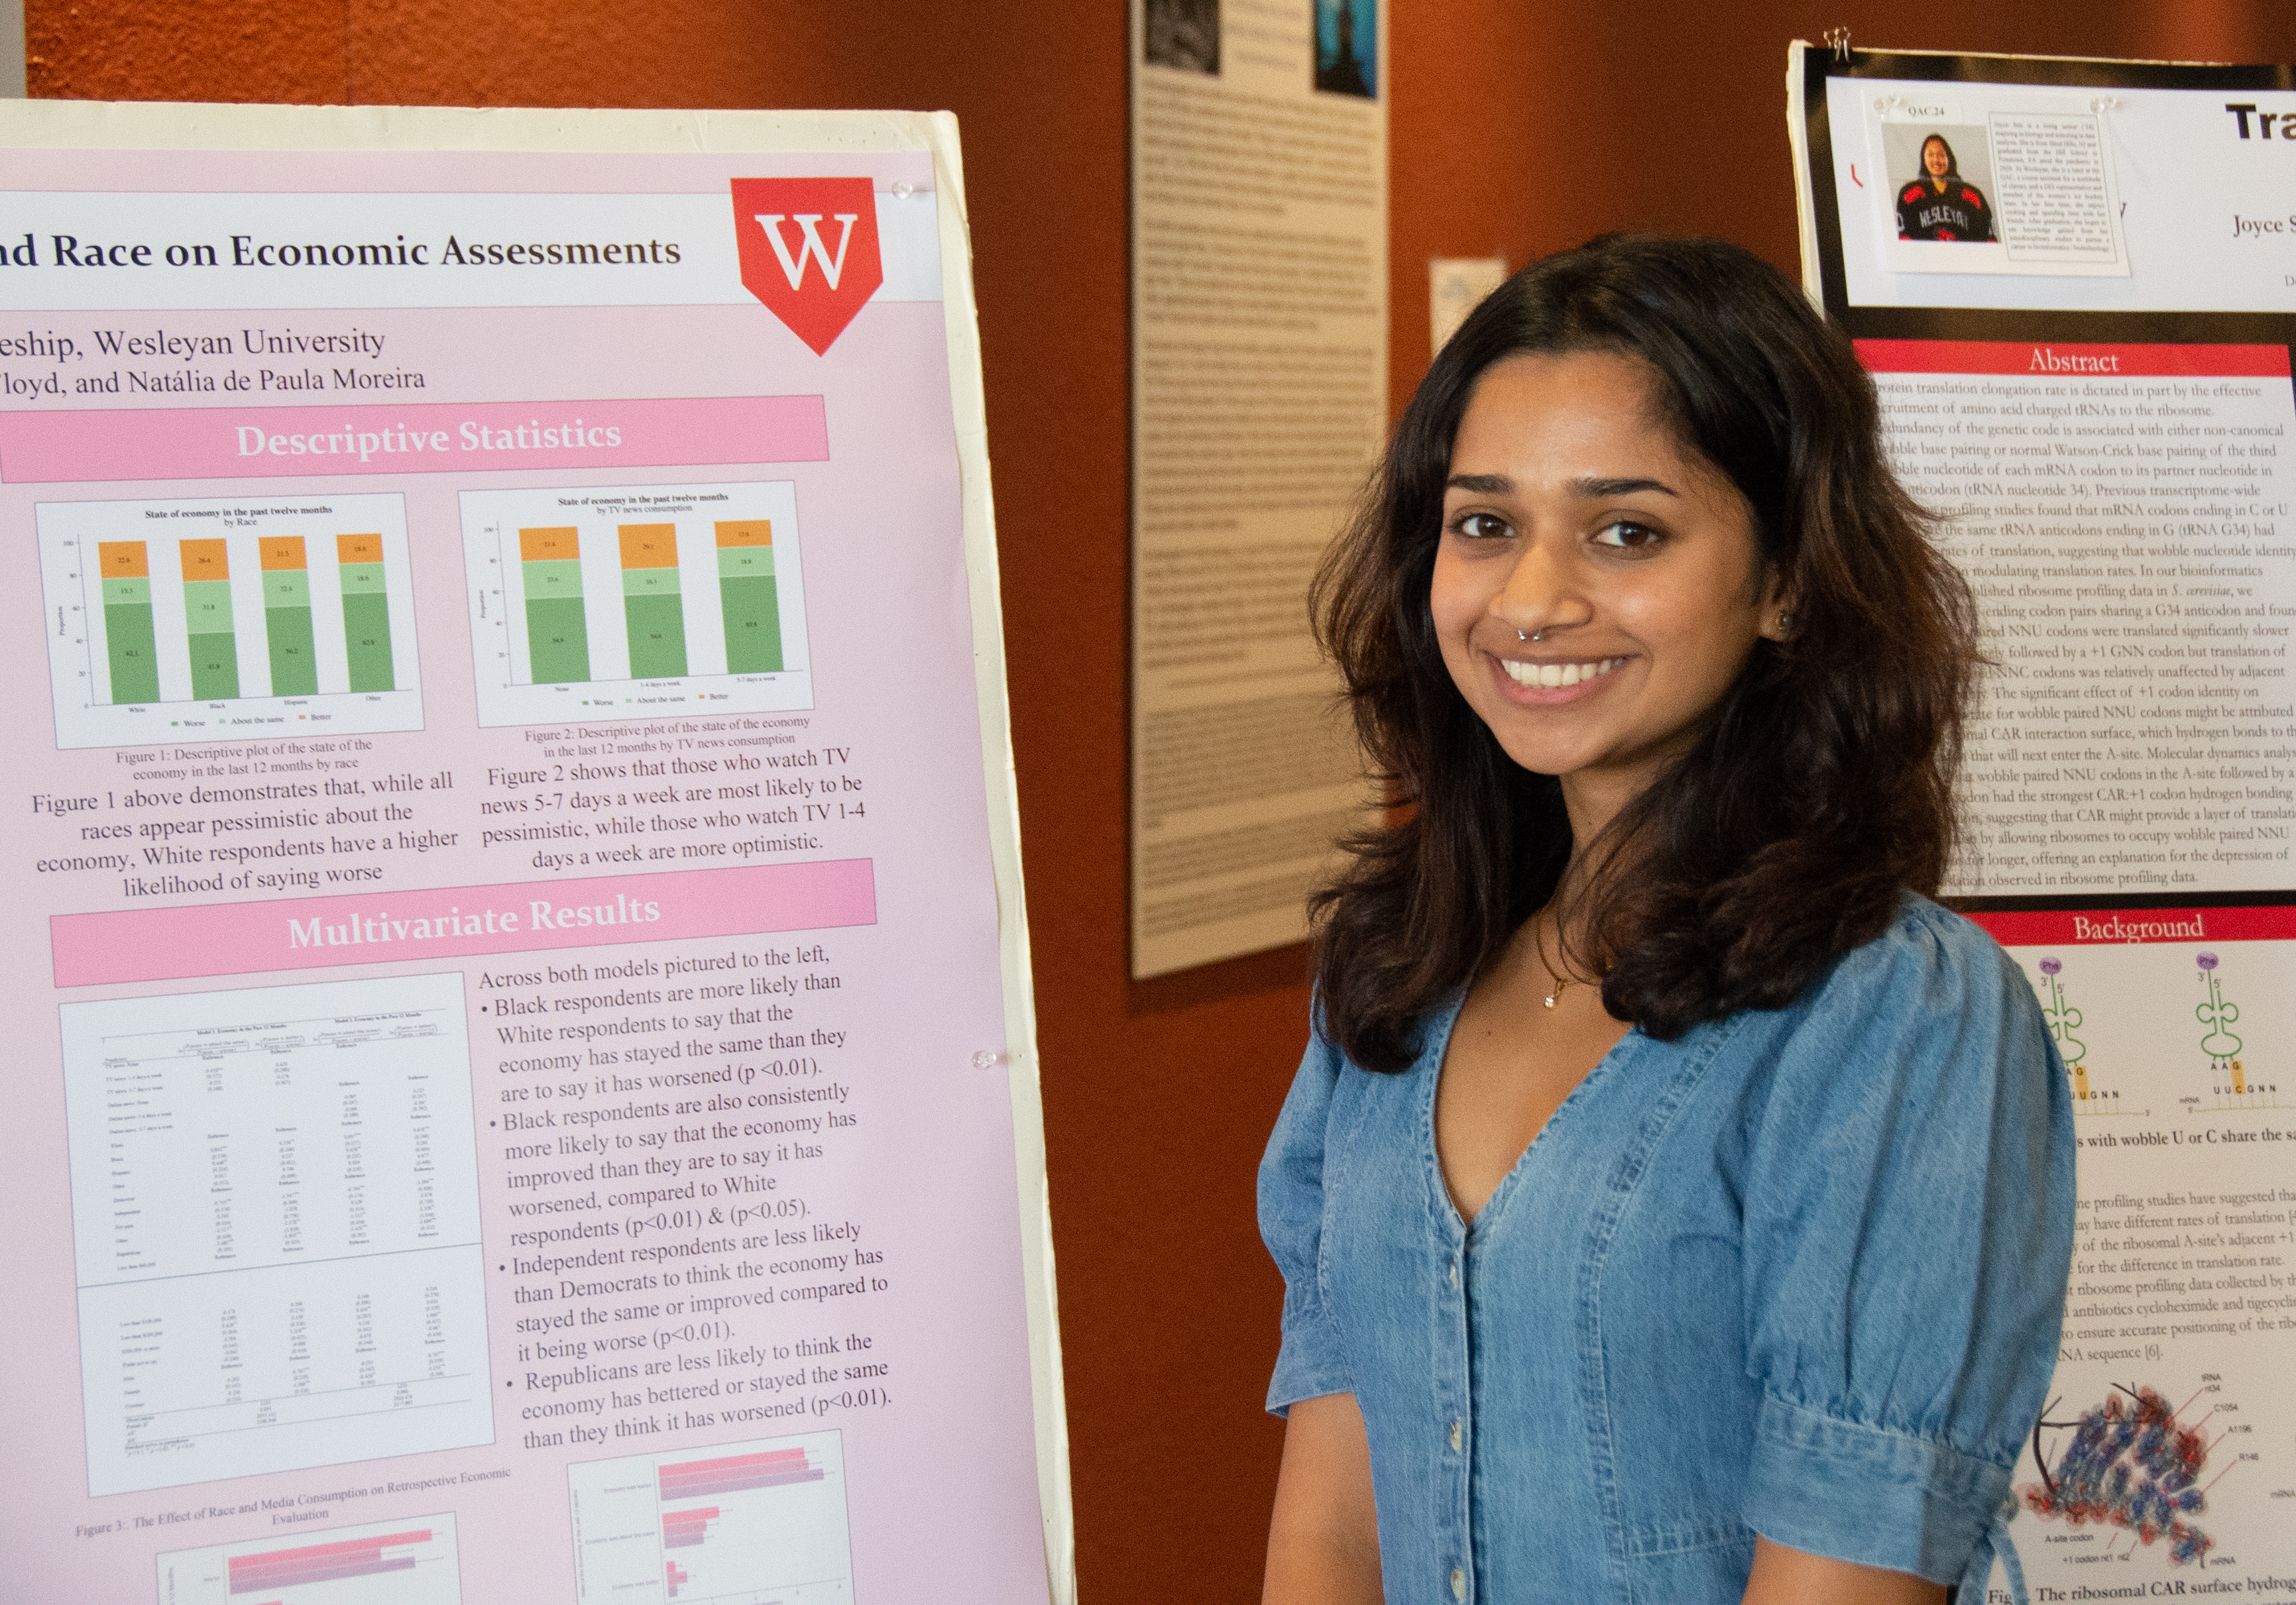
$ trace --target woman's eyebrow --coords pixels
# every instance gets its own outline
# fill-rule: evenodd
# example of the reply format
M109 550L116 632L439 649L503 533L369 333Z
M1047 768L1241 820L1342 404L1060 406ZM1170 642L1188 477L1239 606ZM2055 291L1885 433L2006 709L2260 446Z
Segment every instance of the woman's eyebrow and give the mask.
M1651 492L1678 497L1679 493L1663 482L1645 478L1610 478L1582 476L1570 481L1568 488L1572 495L1591 500ZM1478 495L1501 495L1512 494L1518 487L1509 476L1490 474L1456 474L1447 479L1447 487Z
M1574 479L1569 487L1574 495L1587 498L1598 499L1651 492L1678 497L1679 493L1661 481L1645 478L1604 478L1586 476Z

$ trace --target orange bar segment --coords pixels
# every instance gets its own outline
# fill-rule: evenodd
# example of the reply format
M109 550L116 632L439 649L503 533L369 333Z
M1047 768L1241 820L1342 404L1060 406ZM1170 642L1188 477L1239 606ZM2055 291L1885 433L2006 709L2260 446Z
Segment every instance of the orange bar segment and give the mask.
M184 578L187 581L210 581L228 578L227 543L222 539L193 539L179 542Z
M520 532L521 555L522 561L566 561L578 559L578 538L576 528L523 528Z
M99 542L99 570L102 577L107 578L149 577L147 550L144 542Z
M261 569L266 572L277 570L303 570L308 567L304 537L297 536L263 537L258 543Z
M718 521L716 525L716 545L721 548L751 546L771 546L772 542L770 520Z
M677 566L674 524L619 526L622 565L624 569L674 568Z
M382 544L379 533L343 535L338 536L338 561L343 564L356 564L383 561Z

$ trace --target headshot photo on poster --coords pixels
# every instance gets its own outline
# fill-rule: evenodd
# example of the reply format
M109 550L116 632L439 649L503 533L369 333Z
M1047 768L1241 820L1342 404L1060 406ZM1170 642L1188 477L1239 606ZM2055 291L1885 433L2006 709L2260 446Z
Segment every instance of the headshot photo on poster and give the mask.
M1933 127L1923 133L1918 124L1887 124L1883 135L1887 170L1897 192L1896 215L1898 235L1900 240L1981 243L1997 239L1990 196L1993 191L1990 153L1985 127L1974 125Z

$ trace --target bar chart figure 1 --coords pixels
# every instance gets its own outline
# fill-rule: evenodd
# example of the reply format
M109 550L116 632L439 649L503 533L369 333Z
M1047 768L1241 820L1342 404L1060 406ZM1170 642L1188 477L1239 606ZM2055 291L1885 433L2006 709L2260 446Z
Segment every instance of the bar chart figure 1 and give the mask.
M52 686L59 745L67 749L206 739L360 733L422 728L412 622L413 597L402 498L369 495L281 502L170 501L40 504L37 512L44 591L56 629L49 632Z
M793 487L786 482L463 492L461 496L481 725L607 719L656 714L760 712L809 708L813 704Z
M578 1600L586 1605L652 1595L692 1605L813 1605L851 1600L851 1568L841 1434L826 1432L572 1465L570 1469Z
M272 1537L158 1555L159 1598L169 1605L460 1605L459 1567L454 1517L444 1513L312 1534L309 1541L287 1545Z

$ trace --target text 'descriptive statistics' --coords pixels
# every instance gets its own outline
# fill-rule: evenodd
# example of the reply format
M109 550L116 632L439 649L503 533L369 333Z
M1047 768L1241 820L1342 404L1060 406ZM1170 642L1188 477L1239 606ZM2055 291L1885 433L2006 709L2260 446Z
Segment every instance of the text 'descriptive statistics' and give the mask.
M461 495L480 725L489 726L665 714L779 711L814 706L793 485L767 483L463 492Z
M453 973L67 1004L62 1007L90 1493L94 1496L493 1442L463 978Z
M682 1605L819 1605L852 1600L851 1565L841 1433L832 1430L691 1450L576 1464L569 1468L578 1601L586 1605L636 1599L679 1601Z
M163 1552L157 1559L160 1605L238 1605L246 1601L268 1605L462 1605L455 1527L452 1514L440 1513L351 1527L308 1530L293 1538L267 1537L199 1549Z
M316 495L229 500L42 503L37 510L58 747L70 749L182 741L356 734L422 728L404 503L397 495Z

